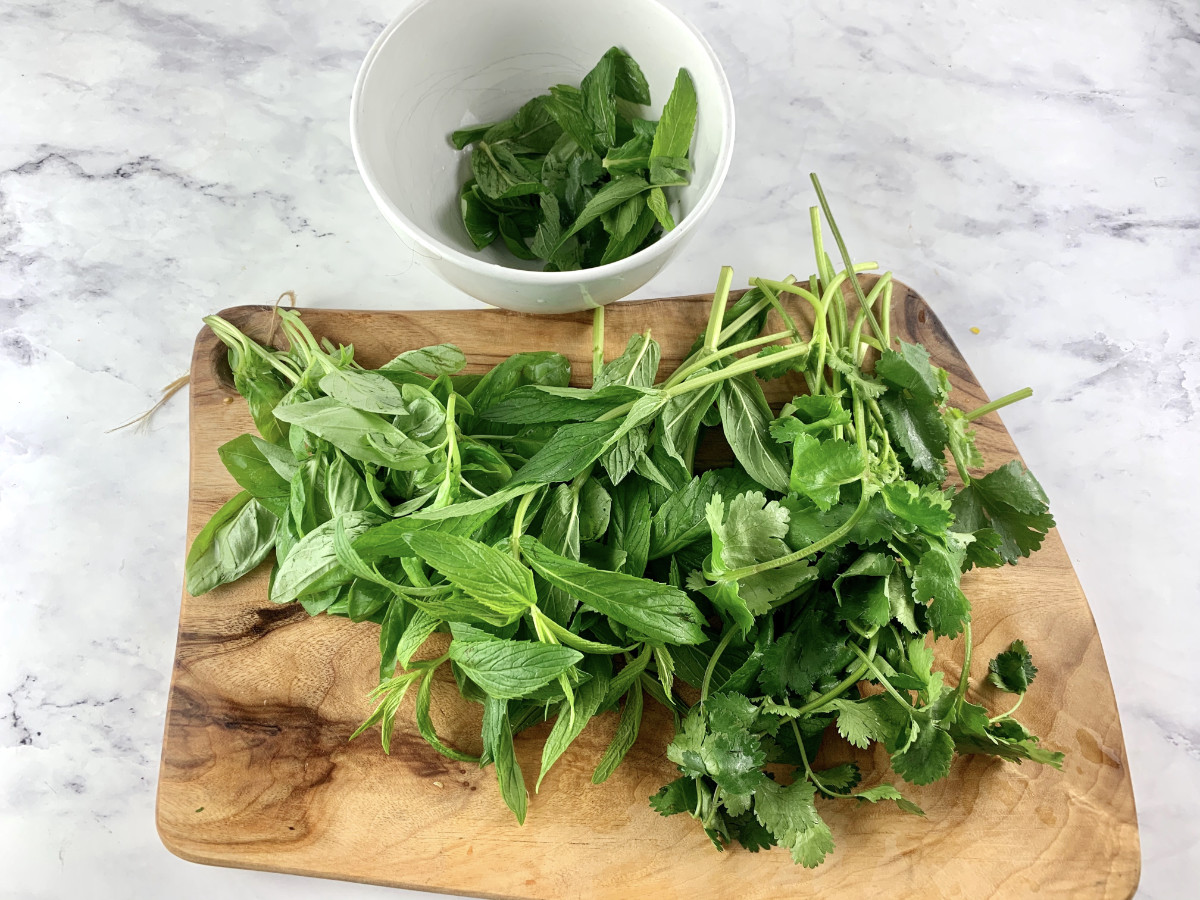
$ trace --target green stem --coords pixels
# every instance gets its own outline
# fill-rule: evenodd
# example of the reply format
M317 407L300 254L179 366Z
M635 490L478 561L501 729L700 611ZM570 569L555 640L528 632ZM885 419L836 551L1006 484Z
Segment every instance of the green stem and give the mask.
M959 682L955 689L954 698L954 708L960 708L964 698L969 685L971 664L973 648L973 637L970 622L964 622L964 660Z
M733 275L733 269L728 266L723 266L720 271L717 285L715 290L704 342L704 346L711 352L717 349Z
M699 355L695 362L681 365L663 384L663 388L671 387L685 380L691 375L712 363L729 356L775 342L791 336L790 332L785 331L763 336L734 345L722 348L714 353Z
M854 643L848 645L864 662L871 673L880 684L898 701L907 708L912 708L912 700L900 694L891 684L874 663L872 659L868 659L866 656Z
M819 180L815 173L809 173L815 189L823 212L833 234L847 270L853 273L854 265L845 243L837 226ZM861 285L857 277L851 277L851 281L861 308L866 308L868 319L877 338L883 343L883 333L873 312L867 304Z
M1004 719L1011 717L1017 710L1020 706L1026 694L1022 693L1018 698L1015 704L1008 710L1002 714L989 718L989 724L993 724Z
M870 497L870 494L864 481L862 494L859 503L846 522L824 537L802 549L777 559L731 571L724 574L720 580L728 582L739 580L776 568L784 567L819 552L836 543L848 534L866 512Z
M536 492L529 492L522 496L516 510L510 540L512 554L517 561L521 561L520 538L524 531L524 517Z
M605 330L604 326L605 306L597 306L594 311L592 332L593 330L593 337L592 380L594 385L604 364Z
M973 421L987 414L1014 403L1032 396L1033 392L1032 388L1026 387L992 401L964 414L964 418L968 421Z
M709 660L702 680L700 702L703 703L707 698L711 680L718 660L731 641L735 630L732 626L727 628L725 633L715 648Z

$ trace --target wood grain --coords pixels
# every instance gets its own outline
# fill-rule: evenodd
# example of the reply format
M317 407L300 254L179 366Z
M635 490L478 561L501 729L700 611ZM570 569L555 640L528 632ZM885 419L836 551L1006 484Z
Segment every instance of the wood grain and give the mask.
M266 565L242 581L198 598L183 594L158 793L157 820L162 841L172 852L194 862L311 875L482 897L531 898L858 898L867 896L971 898L1062 897L1129 898L1137 885L1141 859L1133 798L1114 694L1093 618L1058 534L1052 531L1041 551L1020 566L969 574L963 584L974 605L977 680L986 660L1019 636L1028 642L1041 669L1020 716L1048 747L1067 753L1064 771L970 757L957 760L948 780L904 791L928 811L926 820L904 815L885 805L862 808L822 802L838 848L815 872L794 867L786 853L715 852L691 818L659 818L646 799L676 773L662 753L673 732L668 715L650 703L640 739L623 766L603 786L590 785L590 775L615 727L615 713L594 722L560 761L531 802L527 824L518 828L499 799L492 771L449 761L429 749L412 724L412 696L400 713L390 758L382 753L375 733L350 743L347 738L367 714L377 668L376 627L323 616L312 620L297 606L268 603ZM556 349L571 358L578 382L590 382L590 314L533 318L499 311L363 312L305 310L304 318L316 334L353 345L364 365L378 365L400 351L446 340L460 345L478 372L518 350ZM245 406L231 386L222 346L206 328L197 339L192 368L189 540L236 488L215 454L218 445L253 427ZM619 352L629 334L650 328L663 347L663 367L676 365L704 324L707 296L612 305L607 309L609 358ZM918 295L898 284L894 300L896 337L923 342L952 376L955 403L967 409L987 399L937 319ZM478 723L448 683L435 688L434 716L443 736L478 751ZM1010 437L995 414L981 419L979 443L991 466L1017 456ZM546 724L518 738L518 755L529 785L534 783ZM273 313L266 307L238 307L222 314L253 335L265 336ZM859 758L870 784L886 773L887 759L844 747L828 750L829 760ZM972 690L972 699L1004 709L1009 699L985 685ZM961 666L961 646L942 643L946 671L956 678ZM787 388L775 388L774 402L787 399Z

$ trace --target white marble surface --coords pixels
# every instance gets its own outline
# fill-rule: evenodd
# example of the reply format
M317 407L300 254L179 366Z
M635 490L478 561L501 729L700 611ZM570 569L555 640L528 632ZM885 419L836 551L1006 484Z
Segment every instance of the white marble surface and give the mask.
M147 434L104 430L146 407L160 386L183 373L201 315L234 303L267 302L294 288L305 305L452 308L471 304L425 274L377 215L353 167L345 120L357 62L401 2L9 0L0 5L0 736L0 896L210 898L399 897L382 889L188 865L165 852L154 833L153 800L184 550L187 424L182 397L162 411ZM737 154L724 192L695 241L642 295L709 290L721 262L745 276L807 269L807 171L821 172L855 252L880 260L930 300L993 397L1030 382L1037 396L1004 416L1047 491L1101 631L1121 708L1143 837L1142 898L1188 897L1200 872L1200 696L1191 687L1200 618L1195 512L1200 506L1200 301L1200 12L1191 0L1000 0L760 2L670 0L705 32L727 67L740 114Z

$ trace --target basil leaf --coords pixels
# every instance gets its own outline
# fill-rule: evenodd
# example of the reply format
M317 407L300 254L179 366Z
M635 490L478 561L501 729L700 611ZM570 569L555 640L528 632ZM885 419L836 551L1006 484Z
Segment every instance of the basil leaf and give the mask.
M218 586L238 579L258 566L274 546L279 520L246 490L232 497L217 511L193 541L185 562L186 588L194 596L199 596Z
M466 364L465 354L456 346L447 342L401 353L393 359L379 368L379 372L405 372L422 373L433 376L452 375L462 371Z
M237 483L276 517L282 518L289 502L290 484L275 469L255 441L254 435L244 434L218 448L218 454L227 469ZM267 446L275 446L262 441Z
M353 409L330 397L318 398L278 408L275 415L283 421L300 425L303 429L332 444L352 458L372 464L400 470L414 470L427 464L428 446L411 439L384 418L374 413Z
M787 494L789 482L789 468L786 464L784 450L769 434L768 427L773 418L760 384L752 374L748 373L723 382L718 399L724 433L738 461L757 482L774 491Z
M277 572L271 588L270 598L275 604L288 602L309 591L323 578L330 577L336 579L333 585L324 582L323 589L350 581L350 575L338 563L334 540L339 521L351 540L382 520L372 512L361 511L345 513L320 525L301 538L291 550Z

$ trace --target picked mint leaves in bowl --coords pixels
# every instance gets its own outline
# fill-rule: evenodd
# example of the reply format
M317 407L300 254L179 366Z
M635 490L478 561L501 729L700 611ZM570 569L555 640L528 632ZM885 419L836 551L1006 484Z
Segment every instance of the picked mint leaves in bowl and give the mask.
M715 200L732 158L734 119L730 88L712 50L692 27L654 0L620 0L600 6L575 2L423 0L410 8L385 30L368 55L356 82L351 117L352 144L362 177L383 216L420 261L453 286L491 305L527 312L558 313L597 307L629 295L651 279L683 244Z

